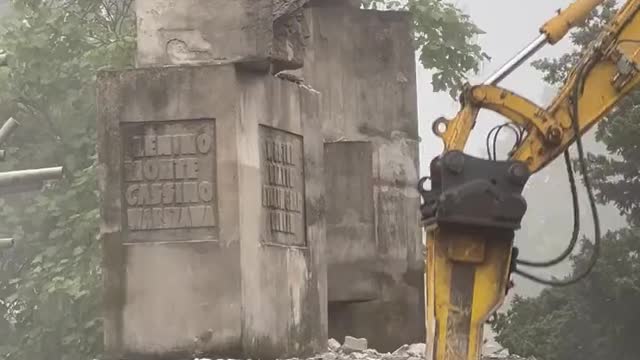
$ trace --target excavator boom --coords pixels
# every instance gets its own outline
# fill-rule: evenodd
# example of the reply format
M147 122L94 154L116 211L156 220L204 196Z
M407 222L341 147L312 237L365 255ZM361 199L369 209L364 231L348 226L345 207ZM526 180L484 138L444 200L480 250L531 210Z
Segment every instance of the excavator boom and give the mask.
M421 211L426 238L427 250L425 285L426 293L427 360L480 360L483 339L482 327L501 305L509 287L512 272L526 276L517 266L533 264L519 260L513 244L514 236L526 211L527 205L522 192L529 178L563 153L569 169L568 147L575 143L578 147L581 168L591 201L596 240L600 237L596 210L586 171L581 136L606 116L620 100L636 88L640 82L640 0L628 0L585 51L548 107L543 108L509 90L498 87L498 83L545 44L555 44L574 27L586 19L603 0L579 0L540 27L540 36L480 85L466 87L461 96L461 109L453 119L440 118L434 122L433 131L444 141L444 152L432 161L430 177L421 179L420 188L422 199ZM481 109L487 109L503 115L518 131L520 138L507 160L483 159L464 154L465 145ZM552 285L569 285L576 281L564 281ZM431 181L430 189L424 189L424 182Z

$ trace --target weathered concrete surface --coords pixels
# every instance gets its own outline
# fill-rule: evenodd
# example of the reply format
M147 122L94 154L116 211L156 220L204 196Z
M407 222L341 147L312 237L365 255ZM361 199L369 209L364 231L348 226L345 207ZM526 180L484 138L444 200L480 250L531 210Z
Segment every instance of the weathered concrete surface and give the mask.
M137 66L221 63L242 63L254 69L268 70L271 63L275 68L275 72L285 69L301 68L303 59L305 31L301 8L308 0L233 0L136 0L137 29Z
M286 15L290 14L299 10L309 2L309 0L273 0L273 16L274 20Z
M274 19L277 19L284 15L290 14L302 8L312 0L273 0L273 15ZM338 5L343 5L350 6L356 8L360 8L362 4L362 0L323 0L328 3L332 2Z
M368 338L371 347L384 351L392 350L403 344L424 341L423 262L420 249L419 197L416 189L419 176L418 149L418 132L414 50L411 38L411 20L407 13L358 10L338 1L312 1L306 13L310 34L302 76L306 82L322 93L323 133L325 140L325 159L328 215L327 234L329 317L329 336L340 339L347 335Z
M216 61L260 61L268 56L273 42L272 21L272 0L239 0L233 1L216 0L136 0L137 29L137 66L204 63Z
M328 348L326 352L303 360L314 360L318 359L331 360L351 360L355 359L366 360L422 360L427 359L426 354L426 345L422 343L405 344L398 348L387 352L379 352L372 348L362 349L362 346L355 346L359 349L354 352L353 345L353 339L346 336L342 345L335 339L330 339ZM532 357L526 359L516 355L509 355L509 350L500 348L494 349L484 347L481 360L536 360ZM366 339L356 339L362 342L367 343Z
M98 82L99 185L102 207L101 239L104 250L105 322L105 345L110 358L124 359L158 358L175 359L193 356L267 358L308 355L325 348L327 339L326 265L321 257L324 253L324 229L322 165L323 147L319 134L319 95L289 82L240 70L233 65L159 67L100 72Z
M357 141L346 141L325 144L325 183L327 189L331 189L327 197L327 237L332 242L328 252L329 256L328 291L331 301L365 301L378 299L380 292L380 286L376 273L379 265L375 231L374 199L373 148L371 142Z
M275 19L273 24L274 38L273 48L271 53L272 69L272 73L277 73L283 70L300 68L304 65L305 42L308 37L307 23L304 19L304 12L301 8L292 11Z

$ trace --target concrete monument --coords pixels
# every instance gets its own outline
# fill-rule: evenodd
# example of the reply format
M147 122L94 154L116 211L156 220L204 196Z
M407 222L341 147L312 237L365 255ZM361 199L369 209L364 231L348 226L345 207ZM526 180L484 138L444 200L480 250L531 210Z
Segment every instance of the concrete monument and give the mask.
M323 349L326 343L326 270L323 263L324 237L322 164L323 149L319 133L319 98L316 93L269 75L260 76L231 64L145 68L99 73L99 185L102 201L101 235L104 247L104 271L106 298L105 331L106 350L113 358L130 359L153 357L173 359L195 356L270 358L311 354Z
M323 133L325 144L325 180L327 191L327 247L329 318L329 336L340 339L347 335L367 338L371 346L381 351L392 351L403 344L424 341L423 268L420 227L418 210L420 201L416 189L419 176L417 103L416 96L415 59L410 15L405 12L361 10L344 1L315 0L310 3L305 15L310 35L304 60L303 79L322 93Z
M101 72L98 80L99 182L102 204L101 238L104 248L105 318L105 343L108 354L115 359L178 359L194 356L245 358L275 358L298 357L326 350L327 335L341 339L346 335L365 337L379 350L393 350L401 344L424 341L422 261L420 250L419 200L415 185L419 176L415 70L410 21L406 13L360 10L353 0L183 0L138 0L136 6L138 30L137 69ZM298 75L289 76L280 71L294 69Z

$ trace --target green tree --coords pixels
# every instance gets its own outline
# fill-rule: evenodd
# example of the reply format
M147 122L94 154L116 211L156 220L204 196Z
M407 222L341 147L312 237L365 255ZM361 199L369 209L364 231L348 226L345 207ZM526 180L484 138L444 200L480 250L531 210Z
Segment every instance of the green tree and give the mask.
M564 251L568 245L573 228L572 199L564 161L560 158L547 166L541 171L535 174L528 182L523 193L527 203L527 212L522 221L522 228L516 232L515 243L519 250L521 259L540 261L553 258ZM620 229L627 226L624 216L620 216L615 206L609 203L598 204L598 210L601 227L603 231ZM587 206L588 198L584 187L578 186L577 190L580 206L579 221L581 225L580 236L589 236L593 234L592 225L592 216ZM538 294L545 286L518 276L515 280L515 286L510 293L510 297L516 294L523 296L533 296ZM572 266L568 260L557 265L536 271L538 275L561 277L567 275L571 270ZM514 135L504 130L497 144L497 153L499 159L505 158L514 144ZM599 153L606 153L603 146L597 146L593 132L582 137L585 149ZM572 156L577 156L574 150Z
M94 170L95 154L95 73L102 66L130 66L133 51L132 20L126 16L132 1L114 0L93 1L87 0L19 0L12 3L12 14L4 19L0 33L0 46L9 56L9 67L0 71L0 118L15 117L22 125L11 139L9 161L2 164L3 170L62 165L66 168L65 179L48 187L41 193L8 196L0 200L0 227L5 235L13 236L18 243L15 248L2 254L2 271L0 275L0 292L2 316L0 344L0 356L7 359L85 359L100 352L102 341L100 330L100 248L96 239L99 211Z
M432 81L433 90L437 92L448 91L452 98L456 96L466 80L468 74L477 72L482 61L490 58L475 41L476 37L485 33L471 21L470 17L449 2L441 0L409 0L405 1L391 0L362 0L365 7L374 9L405 10L410 12L413 17L415 42L419 56L420 63L426 70L433 70Z
M571 287L546 289L538 296L533 298L515 297L509 310L499 317L493 328L498 333L496 340L512 352L524 356L534 356L539 360L601 360L612 359L629 360L636 359L640 348L636 338L640 332L640 310L637 306L640 300L640 231L637 227L607 233L603 238L604 246L598 263L590 276L583 281ZM591 253L591 246L585 245L580 253L573 258L574 270L572 276L582 271Z
M513 352L526 356L534 356L540 360L573 360L636 359L640 350L640 345L636 340L640 330L640 312L635 305L640 301L640 188L640 150L637 143L640 138L640 124L637 120L640 109L640 91L635 91L622 101L596 128L595 139L605 144L609 155L589 155L589 173L593 181L599 203L613 204L628 221L629 226L620 230L607 232L603 237L601 253L597 264L590 275L582 281L570 287L545 289L539 296L532 298L516 297L509 311L499 317L493 328L498 332L497 340ZM536 67L544 72L546 81L553 85L560 85L586 45L593 39L615 12L617 5L615 1L607 1L586 24L573 32L571 39L575 47L574 51L557 59L547 59L536 62ZM571 258L571 277L583 272L593 252L593 246L584 240L576 255Z
M95 75L101 67L121 68L132 65L134 45L134 22L130 15L132 0L12 0L10 16L4 19L0 27L0 48L9 55L9 66L0 70L0 120L14 116L22 125L9 141L8 161L0 164L0 170L65 165L65 179L49 185L40 193L5 196L0 199L0 226L3 236L13 236L17 241L15 248L0 254L2 270L0 277L0 357L7 359L45 359L84 360L100 356L102 349L101 316L101 251L97 239L99 216L95 172ZM467 72L476 70L478 63L484 56L473 42L473 35L480 33L463 14L442 1L422 0L410 2L409 8L416 15L418 42L425 67L440 70L433 80L436 90L455 90Z

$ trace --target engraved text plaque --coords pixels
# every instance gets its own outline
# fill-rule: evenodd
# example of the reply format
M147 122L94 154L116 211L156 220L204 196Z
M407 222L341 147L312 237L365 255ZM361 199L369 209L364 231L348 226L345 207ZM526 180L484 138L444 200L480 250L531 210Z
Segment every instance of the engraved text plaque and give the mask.
M291 246L306 246L303 150L302 137L288 132L260 125L259 137L262 187L262 241L266 243Z
M212 240L217 239L218 220L216 182L215 129L213 120L182 120L184 121L129 123L122 125L124 156L123 168L124 192L123 197L127 227L130 241Z

